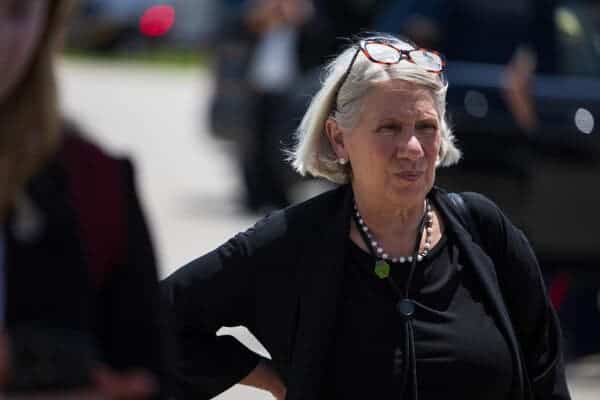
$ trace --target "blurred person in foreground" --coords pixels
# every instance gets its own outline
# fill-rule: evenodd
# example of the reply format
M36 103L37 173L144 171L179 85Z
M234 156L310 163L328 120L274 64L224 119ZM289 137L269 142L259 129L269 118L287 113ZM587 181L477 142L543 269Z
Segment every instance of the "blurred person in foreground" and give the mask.
M32 393L38 398L60 392L59 398L80 393L82 398L159 398L163 390L163 338L159 331L157 270L152 246L136 193L132 166L129 161L113 158L81 137L73 125L64 123L59 113L54 72L54 53L61 45L62 33L71 5L71 0L0 0L0 329L0 392Z
M272 214L212 252L189 263L164 280L163 287L172 326L179 344L176 378L181 398L207 399L237 383L265 389L279 399L393 399L569 399L560 346L560 330L543 285L535 256L525 237L488 198L476 193L448 193L434 185L437 167L454 164L461 158L445 116L446 81L443 74L444 62L439 54L391 36L377 34L356 42L331 62L321 89L315 95L299 127L297 146L290 158L298 173L323 177L341 185L336 189ZM220 327L245 325L269 351L272 359L263 359L230 337L214 335Z

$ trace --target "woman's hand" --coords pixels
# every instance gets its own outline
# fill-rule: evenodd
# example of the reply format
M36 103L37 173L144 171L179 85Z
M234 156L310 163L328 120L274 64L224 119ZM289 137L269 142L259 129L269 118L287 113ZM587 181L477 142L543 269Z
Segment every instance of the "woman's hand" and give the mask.
M97 366L92 371L92 387L75 390L58 394L46 393L32 393L20 395L19 398L25 400L29 399L46 400L109 400L113 399L126 400L139 400L149 398L158 392L159 386L153 375L144 370L136 370L121 372L115 371L105 366ZM0 333L0 394L3 387L9 383L11 374L9 341L6 333Z
M250 386L270 392L276 400L285 400L287 389L279 375L269 364L269 360L261 360L254 370L249 373L243 380L239 382L240 384Z
M94 386L94 391L99 394L99 398L106 399L129 399L133 400L150 398L158 392L158 385L152 374L144 370L136 370L121 372L114 371L107 367L98 367L93 370L92 375Z
M93 370L93 386L89 388L75 389L66 391L48 392L35 392L19 394L17 399L24 400L141 400L148 399L157 393L158 387L153 377L148 373L144 371L133 371L118 373L102 366L102 368Z
M511 60L505 69L503 78L504 82L504 95L510 110L518 125L527 132L533 131L538 125L538 115L535 108L535 100L533 96L533 81L535 77L536 59L535 54L530 50L521 46L515 52Z

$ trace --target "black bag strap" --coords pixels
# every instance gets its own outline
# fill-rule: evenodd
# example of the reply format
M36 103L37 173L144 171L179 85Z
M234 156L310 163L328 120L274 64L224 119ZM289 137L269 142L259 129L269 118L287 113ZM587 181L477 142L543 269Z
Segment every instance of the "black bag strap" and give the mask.
M450 192L452 193L448 193L448 197L451 201L454 207L456 214L459 218L463 226L471 235L474 241L478 244L482 244L478 226L476 224L470 209L466 203L463 197L458 193Z

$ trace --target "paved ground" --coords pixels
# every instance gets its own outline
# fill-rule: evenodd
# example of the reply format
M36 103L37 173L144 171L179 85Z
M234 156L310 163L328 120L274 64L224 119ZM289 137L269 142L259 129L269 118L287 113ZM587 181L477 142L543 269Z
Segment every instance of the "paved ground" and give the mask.
M206 123L207 102L212 89L210 77L203 71L191 69L175 69L108 63L69 61L61 64L59 83L63 91L63 103L65 111L82 124L93 138L115 153L133 157L137 167L139 190L152 226L163 276L191 259L212 249L237 232L252 224L258 217L241 214L236 204L238 182L235 167L224 145L211 140ZM596 358L569 367L569 380L574 400L598 400L600 396L600 360ZM235 387L220 396L218 400L255 400L272 398L261 392L242 387ZM253 341L245 331L241 330L235 334L254 348L260 350L260 345Z

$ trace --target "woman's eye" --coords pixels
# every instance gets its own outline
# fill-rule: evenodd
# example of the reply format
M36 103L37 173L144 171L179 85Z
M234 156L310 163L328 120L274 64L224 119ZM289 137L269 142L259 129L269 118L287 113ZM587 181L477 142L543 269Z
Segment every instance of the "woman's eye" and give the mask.
M417 125L417 129L421 131L429 132L433 132L437 131L437 125L436 125L432 123L425 123Z
M393 125L386 125L379 127L377 130L378 133L386 135L390 135L402 129L400 127Z

